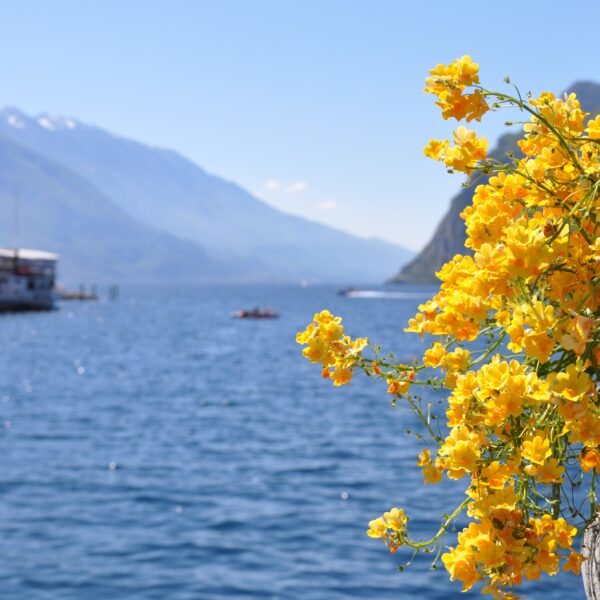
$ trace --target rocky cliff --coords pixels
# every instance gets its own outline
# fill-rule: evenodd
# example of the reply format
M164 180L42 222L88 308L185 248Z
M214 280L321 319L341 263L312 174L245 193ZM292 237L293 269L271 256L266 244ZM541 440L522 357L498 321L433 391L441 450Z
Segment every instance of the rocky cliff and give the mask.
M473 186L464 187L457 195L452 198L449 209L438 226L430 241L416 257L402 268L398 274L389 280L390 283L429 283L436 282L435 272L446 262L458 253L463 254L469 251L463 246L466 238L464 223L459 214L471 201L473 193ZM594 115L600 113L600 84L589 82L578 82L567 88L567 91L576 93L584 110ZM497 145L490 155L499 160L505 160L508 151L518 153L517 141L522 135L518 132L503 135L499 140Z

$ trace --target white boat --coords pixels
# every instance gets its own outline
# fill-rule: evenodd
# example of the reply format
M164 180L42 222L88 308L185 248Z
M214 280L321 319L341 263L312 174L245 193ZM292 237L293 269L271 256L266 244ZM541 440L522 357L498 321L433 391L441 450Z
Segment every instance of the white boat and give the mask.
M51 253L37 250L13 248L0 248L0 311L23 310L48 310L53 308L55 299L54 287L58 255Z

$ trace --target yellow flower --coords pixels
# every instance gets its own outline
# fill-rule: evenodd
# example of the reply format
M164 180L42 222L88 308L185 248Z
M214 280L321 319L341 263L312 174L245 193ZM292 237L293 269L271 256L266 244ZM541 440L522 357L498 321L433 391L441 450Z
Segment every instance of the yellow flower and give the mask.
M337 368L332 372L330 374L330 378L335 386L339 386L344 385L350 382L352 378L353 372L351 368L345 368L341 369Z
M457 84L460 86L470 86L479 82L479 65L473 62L469 55L465 55L453 62L451 67L455 68Z
M442 560L453 581L458 580L462 582L463 586L463 591L467 591L482 578L478 572L473 554L462 548L450 548L448 553L442 555Z
M423 364L430 367L438 367L441 363L446 353L444 346L440 342L435 342L431 348L425 351L423 360Z
M454 146L447 149L443 158L444 163L450 168L459 171L470 173L478 162L486 158L488 143L485 138L478 138L474 131L467 130L464 126L461 126L454 131Z
M593 469L597 470L600 463L600 454L596 448L586 448L579 456L582 471L588 472Z
M394 531L401 531L406 527L407 519L403 510L398 508L393 508L389 511L384 513L383 518L388 527Z
M458 347L455 351L447 353L441 360L441 367L451 371L458 371L463 372L467 370L471 361L471 354L469 350Z
M554 350L555 344L546 333L535 333L532 331L528 331L523 338L523 343L527 356L535 358L542 363L546 363Z
M482 468L477 482L493 489L503 489L507 482L515 473L515 469L513 465L506 464L502 464L498 461L493 461L492 463Z
M477 561L483 564L487 570L499 567L505 563L506 559L506 552L505 548L501 542L494 540L492 536L487 535L478 541Z
M314 315L313 320L304 331L298 333L296 337L297 343L304 345L303 354L310 362L321 363L323 377L332 381L335 386L345 385L351 381L354 368L363 350L369 343L367 338L359 338L352 340L349 336L345 336L340 317L335 317L326 309Z
M380 517L369 522L369 528L367 532L367 536L374 538L380 538L385 540L387 537L387 531L388 527L385 521Z
M426 85L425 92L437 95L441 92L448 88L457 87L464 89L464 87L479 83L479 65L473 62L469 55L465 55L448 65L438 64L435 68L430 71L430 77L426 79Z
M477 447L472 443L468 441L458 441L455 446L452 455L452 460L453 468L458 469L463 469L472 472L475 468L477 459L479 455Z
M581 365L570 364L564 372L549 375L549 380L552 392L572 401L578 400L585 394L590 392L594 386L588 375L586 374Z
M466 473L475 471L482 447L480 437L463 426L453 427L451 432L440 449L440 465L448 470L448 477L455 479L463 477Z
M538 553L536 559L539 566L542 570L550 575L555 575L559 570L559 564L560 556L554 552L549 551L541 549Z
M589 317L579 316L570 321L566 329L566 333L561 337L560 341L564 348L574 351L579 357L583 354L586 348L592 328L595 323L595 321Z
M428 449L424 449L419 455L418 466L423 467L422 471L424 478L424 482L427 484L434 484L440 482L443 476L442 471L433 465L432 464L430 453Z
M560 464L556 458L549 458L541 465L536 466L534 471L531 474L541 483L547 484L561 482L563 481L563 476L565 471L564 467Z
M419 455L419 459L417 463L418 466L425 466L431 464L431 457L430 452L428 449L424 449Z
M575 551L571 551L567 560L563 566L563 569L565 572L570 571L576 576L580 575L581 568L581 564L585 558L581 554Z
M480 121L482 116L491 109L490 108L482 94L477 90L472 94L466 95L467 101L467 105L465 117L468 122L474 119Z
M425 466L422 470L423 475L425 484L435 484L441 481L443 477L442 471L433 465L430 464Z
M436 140L432 139L424 149L423 151L426 156L435 160L442 160L449 146L449 141L445 140Z
M350 340L348 345L349 349L349 353L356 355L360 354L364 348L368 346L369 342L368 338L356 338L354 341Z
M393 395L397 395L399 396L407 393L411 386L410 378L387 378L388 389L388 393Z
M447 66L440 64L430 71L430 77L426 79L426 85L425 92L435 94L438 99L436 103L442 110L442 115L445 120L452 117L458 120L466 118L468 122L473 119L480 120L482 115L490 109L479 89L470 94L463 94L464 89L479 82L478 72L479 68L468 56L464 56Z
M539 465L543 465L546 459L551 456L550 442L543 433L534 436L533 439L524 441L521 448L523 457L531 462Z

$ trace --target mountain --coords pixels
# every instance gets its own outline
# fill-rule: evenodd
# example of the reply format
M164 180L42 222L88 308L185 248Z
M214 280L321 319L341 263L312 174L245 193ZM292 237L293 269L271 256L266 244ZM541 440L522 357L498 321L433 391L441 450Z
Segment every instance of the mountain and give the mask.
M413 253L407 249L379 240L360 238L311 221L283 213L262 202L236 184L210 174L174 151L156 148L114 135L94 126L89 126L74 119L44 115L32 118L15 108L5 108L0 113L0 135L65 166L85 179L126 214L148 226L201 246L214 259L237 265L245 280L297 281L301 279L316 281L349 282L381 281L394 268L412 258Z
M452 198L449 209L438 225L432 238L418 255L410 262L404 266L398 274L389 281L393 283L434 283L438 281L435 275L442 265L456 255L468 252L464 245L466 239L465 224L460 215L463 210L472 200L473 189L471 185L463 187L459 193ZM519 152L516 143L520 138L520 134L505 134L499 140L497 145L489 155L498 160L505 160L507 151Z
M221 280L225 276L240 276L236 266L210 257L201 247L138 222L112 203L104 194L83 178L63 166L0 136L0 178L1 236L8 241L12 236L13 209L17 193L21 200L18 204L19 242L21 246L43 249L61 254L60 277L63 282L77 283L81 281L102 283L128 280L133 272L137 281L210 281Z
M466 238L464 221L460 218L460 214L472 200L473 190L472 186L462 188L460 192L452 198L449 209L437 227L431 239L419 254L410 262L404 265L398 274L388 281L392 283L430 283L437 282L435 274L445 262L451 259L457 254L464 254L469 251L463 246ZM600 84L591 82L576 82L567 89L567 93L572 92L576 93L584 111L596 115L600 113ZM521 132L504 134L490 155L494 158L504 161L509 150L519 156L519 149L516 142L521 138Z

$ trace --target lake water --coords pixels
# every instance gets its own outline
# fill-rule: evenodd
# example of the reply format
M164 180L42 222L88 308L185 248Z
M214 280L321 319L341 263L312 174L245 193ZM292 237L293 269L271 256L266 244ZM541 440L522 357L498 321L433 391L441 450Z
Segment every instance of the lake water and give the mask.
M409 555L390 555L380 543L365 536L368 521L396 504L408 509L413 537L428 537L439 528L440 516L462 500L461 490L446 483L425 488L415 461L421 446L402 431L414 425L407 413L390 407L384 385L361 380L337 390L321 378L319 368L304 361L293 337L324 307L343 315L350 335L366 335L407 361L424 350L418 336L402 334L403 326L432 288L393 288L408 293L392 298L338 296L330 287L243 286L126 288L117 302L66 303L52 313L2 315L0 319L0 443L4 466L0 475L0 597L70 599L140 598L173 599L341 599L468 598L442 569L432 572L426 559L418 559L402 574L395 567ZM541 581L530 587L528 598L584 598L579 579L567 575ZM282 314L280 320L242 321L230 318L234 310L267 304Z

